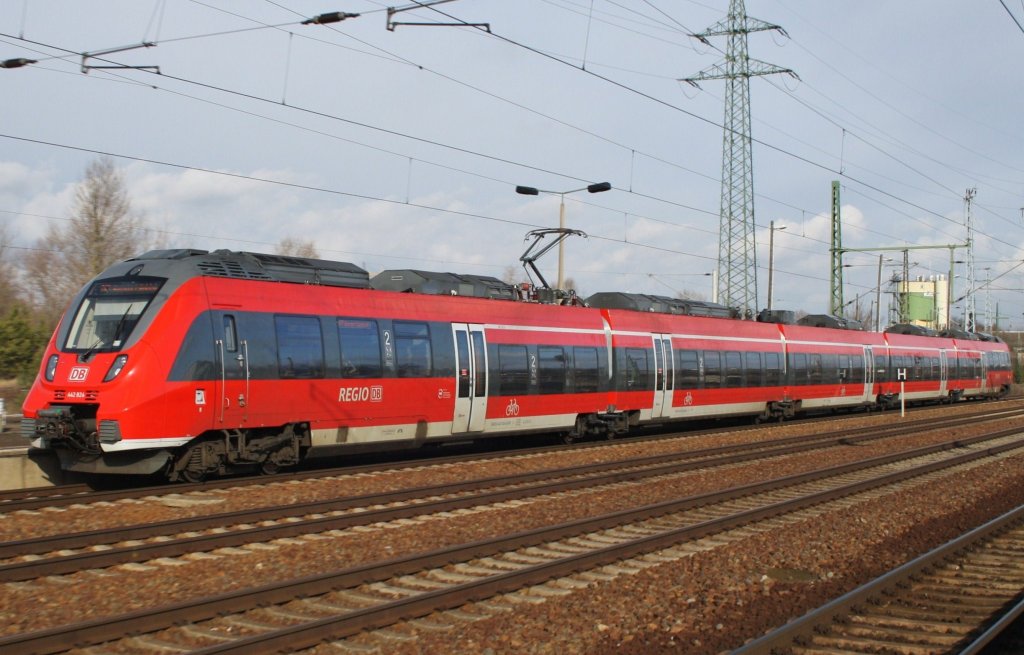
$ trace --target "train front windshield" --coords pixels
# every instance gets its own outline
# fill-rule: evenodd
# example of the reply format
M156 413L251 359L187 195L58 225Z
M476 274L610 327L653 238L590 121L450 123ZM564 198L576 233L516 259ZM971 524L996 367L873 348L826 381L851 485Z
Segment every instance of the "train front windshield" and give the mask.
M143 313L162 285L164 279L135 277L103 280L93 283L74 315L65 344L65 350L84 352L116 351L121 349L135 327Z

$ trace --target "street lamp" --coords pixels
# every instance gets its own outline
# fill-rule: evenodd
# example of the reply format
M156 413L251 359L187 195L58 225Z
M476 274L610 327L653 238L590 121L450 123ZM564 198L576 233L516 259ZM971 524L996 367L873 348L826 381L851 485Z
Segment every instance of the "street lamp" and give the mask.
M590 193L597 193L610 190L613 186L608 182L595 183L582 188L565 191L555 191L539 189L533 187L523 186L516 186L516 193L524 195L538 195L541 193L547 193L560 195L559 229L564 235L565 229L565 209L564 198L566 194L582 191L586 191ZM564 289L564 237L558 244L559 249L558 256L558 270L557 289Z
M774 232L777 230L785 230L787 226L775 227L774 221L770 221L770 228L769 253L768 284L768 297L767 308L770 312L773 307L773 280L774 258Z

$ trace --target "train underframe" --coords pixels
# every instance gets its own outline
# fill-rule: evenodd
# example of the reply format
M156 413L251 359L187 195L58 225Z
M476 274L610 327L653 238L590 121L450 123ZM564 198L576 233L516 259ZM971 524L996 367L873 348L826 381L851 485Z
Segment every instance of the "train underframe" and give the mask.
M257 468L262 474L274 474L284 468L298 464L304 457L311 445L309 425L305 423L294 423L279 428L252 430L233 429L210 433L191 442L182 450L178 452L169 464L166 474L169 480L200 481L208 477L216 477Z
M147 475L161 473L170 481L199 481L207 478L257 470L266 475L300 463L312 447L309 423L297 422L273 428L216 430L200 436L181 447L105 452L101 446L115 438L97 429L96 405L68 405L54 406L40 411L35 421L35 438L42 438L44 446L55 451L64 470L94 474L124 474ZM579 414L572 429L562 435L566 444L589 438L613 439L624 436L641 423L640 411ZM791 419L804 411L800 400L781 400L766 403L763 411L752 418L757 423ZM845 409L887 410L899 406L899 394L879 394L875 403ZM953 390L946 397L929 402L957 402L966 398L961 390ZM1008 385L995 392L970 398L1003 398L1011 391Z
M33 439L42 439L43 445L56 453L64 470L92 474L106 474L149 475L162 472L168 480L198 481L205 478L258 469L261 473L272 474L286 467L298 464L310 447L310 433L308 423L295 423L275 428L219 430L207 433L178 448L160 448L105 452L102 444L119 442L120 435L105 434L103 425L97 430L97 405L69 405L54 406L40 411L35 421Z

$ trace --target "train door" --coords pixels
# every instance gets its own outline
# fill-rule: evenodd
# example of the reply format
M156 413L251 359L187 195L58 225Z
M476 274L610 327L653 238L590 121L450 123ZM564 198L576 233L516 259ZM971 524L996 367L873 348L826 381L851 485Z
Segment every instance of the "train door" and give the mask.
M939 358L940 370L940 376L939 391L940 397L947 397L948 377L948 365L947 352L945 349L941 349Z
M248 353L248 341L240 336L235 314L222 314L220 318L220 325L214 327L216 336L215 343L220 368L217 372L219 380L216 396L216 419L220 427L232 427L244 425L248 418L249 406L250 372Z
M655 355L655 387L653 413L654 418L671 416L672 399L674 387L674 366L671 339L670 335L652 335Z
M871 346L864 346L864 370L865 374L864 381L864 401L871 401L874 397L875 365L873 354L873 350Z
M980 390L982 394L986 394L989 386L988 381L989 360L988 353L983 351L978 353L979 357L978 361L978 365L980 368Z
M477 432L484 430L487 405L488 379L487 356L483 326L470 324L453 324L456 356L456 395L452 429L452 433Z

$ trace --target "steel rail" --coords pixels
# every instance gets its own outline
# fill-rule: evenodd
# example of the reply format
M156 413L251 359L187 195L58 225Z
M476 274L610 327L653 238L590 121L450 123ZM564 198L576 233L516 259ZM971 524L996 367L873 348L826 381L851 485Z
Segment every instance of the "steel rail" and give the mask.
M733 655L765 655L777 652L784 652L797 643L810 637L847 616L858 606L870 603L874 599L904 595L899 590L909 587L912 580L943 562L961 558L965 551L975 548L986 540L1024 522L1024 506L1020 506L946 543L806 614L733 651ZM992 627L968 643L959 653L978 653L992 639L1024 611L1024 599L1008 609Z
M838 445L847 445L904 433L906 425L848 431L847 435L807 435L745 445L748 452L733 453L734 447L724 446L668 455L656 455L582 466L407 489L401 491L311 502L272 508L261 508L110 529L58 535L0 543L0 558L87 548L174 534L189 533L232 525L248 526L237 530L165 541L68 554L0 565L0 582L18 581L51 575L65 574L88 568L98 568L229 547L404 518L603 485L787 455ZM301 522L252 526L248 524L397 503L411 504L342 516L316 518ZM458 494L472 495L415 503L417 499ZM961 418L960 422L967 423L975 419ZM960 423L945 421L946 427Z
M405 462L393 462L278 474L272 477L267 476L210 482L159 485L150 487L110 490L95 490L83 484L0 491L0 512L7 512L55 507L88 502L110 502L123 499L133 499L170 493L179 494L195 491L207 491L335 476L395 471L424 466L424 459ZM429 465L445 465L464 462L536 455L570 449L608 447L608 441L568 446L547 446L494 453L481 453L445 456L429 460ZM930 418L901 422L902 429L925 428L932 426L950 427L972 423L977 420L998 420L1024 414L1024 408L1011 408L978 412L951 418L943 417ZM695 456L769 447L811 438L814 434L690 451ZM894 426L863 426L820 435L822 437L845 435L851 437L887 429L895 431L901 429ZM718 433L719 429L686 433L685 436L699 436ZM678 438L679 433L649 437L655 440ZM761 427L748 426L740 430L732 426L725 431L757 430ZM641 438L628 441L634 443L649 438Z
M518 589L676 545L681 541L696 539L796 511L853 494L920 475L977 458L978 454L972 453L941 462L921 466L918 471L903 471L743 512L660 534L530 567L521 571L498 575L374 607L356 611L340 617L331 617L192 651L193 655L270 655L286 649L293 650L311 647L326 640L344 638L366 630L385 627L398 621L412 619ZM1018 442L1011 448L1020 448L1024 442Z
M448 455L425 458L423 450L408 451L408 455L421 455L412 460L283 472L270 476L262 475L234 478L225 478L193 483L164 483L144 487L98 490L86 484L75 484L0 491L0 513L63 506L84 502L110 502L122 499L134 499L154 495L238 488L280 482L297 481L342 475L398 470L423 466L425 462L434 465L532 455L563 451L606 447L610 444L619 442L596 441L553 446L549 445L498 451ZM764 429L765 425L743 425L631 437L626 443L638 443L683 437L705 436L725 432L743 432ZM994 413L1023 411L1015 409L990 409L963 416L981 418ZM817 418L812 416L800 423L834 422L837 417ZM904 422L909 427L917 423L941 422L941 420L929 418ZM307 461L305 465L315 465L316 459ZM369 455L374 453L358 452L360 456ZM454 448L454 444L438 444ZM932 408L925 406L916 409L921 410Z
M70 644L83 646L273 604L314 596L407 574L619 526L725 500L745 496L824 477L842 475L854 467L847 465L745 486L711 494L664 502L502 537L469 543L427 553L401 557L344 570L162 607L35 632L0 638L0 649L7 655L45 654L66 650ZM850 495L1024 447L1024 439L968 453L768 505L580 555L566 556L560 565L549 564L482 580L360 611L218 646L194 651L203 655L234 653L264 653L305 648L323 640L353 634L364 629L414 617L577 571L635 556L760 520L764 520ZM938 451L933 446L896 455L873 458L877 466ZM1006 430L987 435L989 439L1020 434L1019 430ZM965 442L949 442L948 447L963 447Z

